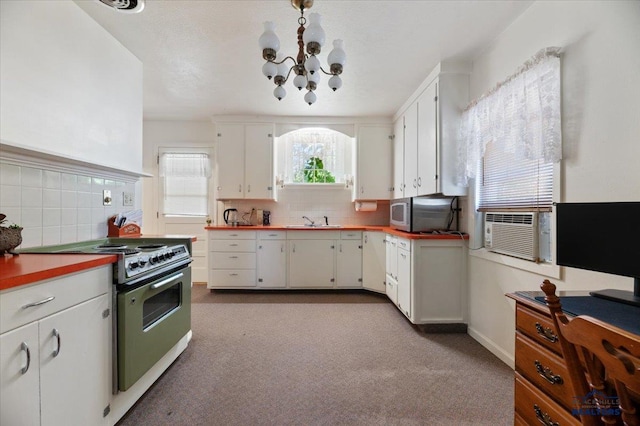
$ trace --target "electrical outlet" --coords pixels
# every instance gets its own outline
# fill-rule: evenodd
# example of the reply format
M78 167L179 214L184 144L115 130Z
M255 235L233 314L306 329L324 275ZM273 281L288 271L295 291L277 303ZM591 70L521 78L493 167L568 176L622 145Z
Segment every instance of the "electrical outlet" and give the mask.
M103 204L104 206L108 206L112 204L111 191L109 190L103 190Z
M123 206L133 206L134 200L134 198L133 193L127 192L123 192Z

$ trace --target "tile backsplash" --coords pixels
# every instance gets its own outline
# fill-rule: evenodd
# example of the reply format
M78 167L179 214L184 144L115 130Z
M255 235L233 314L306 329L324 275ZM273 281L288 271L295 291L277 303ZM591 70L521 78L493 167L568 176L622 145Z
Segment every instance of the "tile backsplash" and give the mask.
M35 166L31 167L4 162L0 162L0 211L6 215L8 223L16 223L24 228L22 232L23 241L20 248L66 243L106 237L107 233L107 219L120 212L134 209L122 205L123 192L135 193L135 182L127 182L105 177L98 174L89 174L51 170ZM111 190L112 202L110 206L103 206L103 190Z
M237 208L241 217L246 213L245 219L248 220L252 208L267 210L271 211L271 223L275 225L296 224L302 224L306 221L301 216L307 216L318 223L323 223L323 216L327 216L330 225L379 225L384 226L389 224L389 200L378 201L377 211L355 211L355 205L351 198L351 191L341 187L308 187L284 186L286 187L278 189L278 201L250 200L231 200L219 203L216 224L223 226L222 213L225 208Z

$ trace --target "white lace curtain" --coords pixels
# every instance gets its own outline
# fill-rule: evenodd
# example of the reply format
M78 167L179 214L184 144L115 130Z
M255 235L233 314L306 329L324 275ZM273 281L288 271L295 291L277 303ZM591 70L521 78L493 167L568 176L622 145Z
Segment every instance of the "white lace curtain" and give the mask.
M172 153L166 152L161 155L160 162L160 177L211 177L211 172L210 163L208 155L203 153Z
M530 160L543 160L547 162L558 162L561 158L561 129L560 48L550 47L541 50L521 67L517 72L486 94L472 102L462 114L459 132L458 157L458 183L467 187L469 178L475 178L480 161L484 154L487 143L493 141L495 148L514 154L519 158Z

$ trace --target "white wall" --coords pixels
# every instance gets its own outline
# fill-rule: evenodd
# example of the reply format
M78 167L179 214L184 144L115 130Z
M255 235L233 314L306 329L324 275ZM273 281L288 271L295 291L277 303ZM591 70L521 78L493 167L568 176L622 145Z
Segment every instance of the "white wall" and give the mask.
M0 119L2 124L0 137L3 143L132 172L140 172L142 164L142 63L73 2L59 1L1 1L0 6Z
M540 49L549 46L563 47L562 68L562 111L563 149L561 193L557 201L640 201L640 144L638 140L640 133L640 1L540 1L533 4L489 47L474 60L471 78L471 99L476 98L512 73L526 60ZM503 294L520 290L538 290L544 276L501 265L475 256L470 256L469 267L470 334L507 362L513 365L514 347L514 304L505 298ZM632 279L562 267L562 279L553 279L560 290L615 288L632 289ZM584 232L609 232L624 228L624 223L618 223L613 220L603 223L603 228Z

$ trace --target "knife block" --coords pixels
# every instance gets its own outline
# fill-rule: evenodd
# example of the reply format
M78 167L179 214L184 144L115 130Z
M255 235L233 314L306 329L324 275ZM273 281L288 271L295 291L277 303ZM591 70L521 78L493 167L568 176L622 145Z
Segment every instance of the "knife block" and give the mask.
M137 237L141 236L141 229L137 224L133 223L127 224L120 228L115 225L114 222L116 216L108 218L108 237Z

